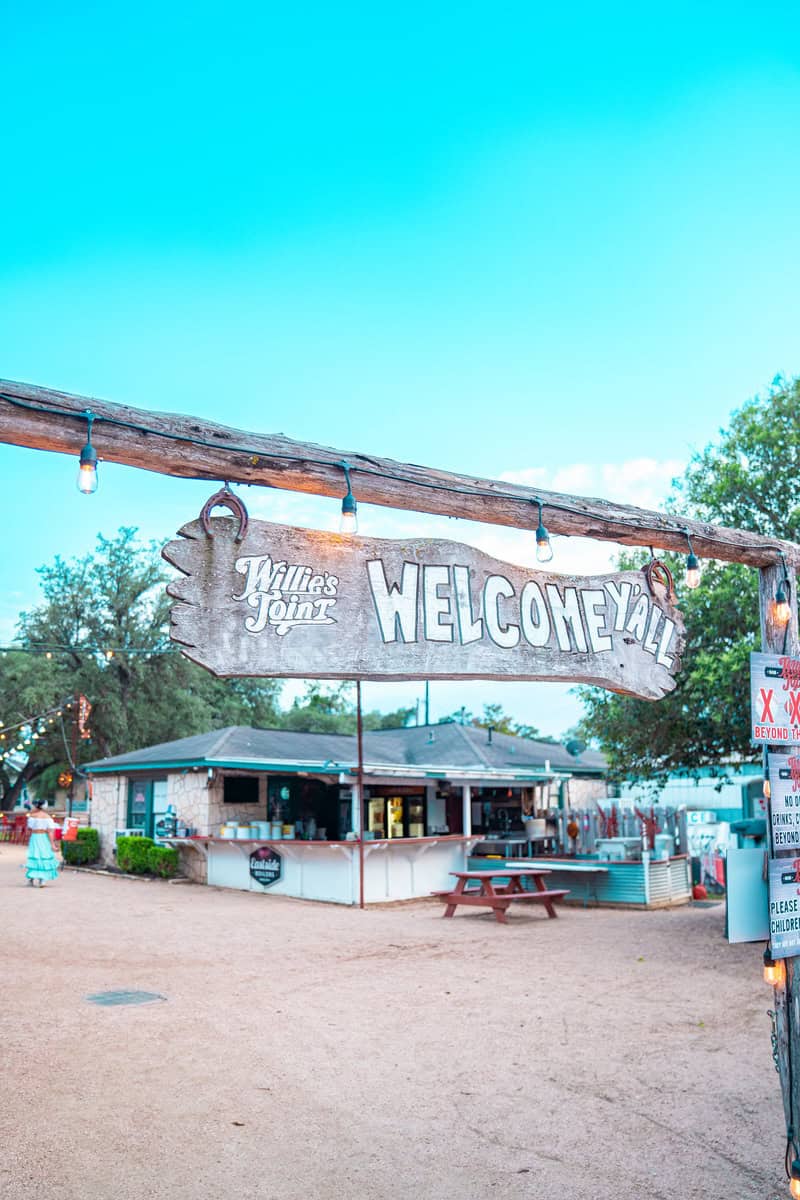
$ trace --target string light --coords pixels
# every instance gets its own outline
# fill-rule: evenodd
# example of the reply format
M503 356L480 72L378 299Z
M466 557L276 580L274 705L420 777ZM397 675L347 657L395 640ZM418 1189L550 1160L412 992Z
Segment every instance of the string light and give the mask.
M538 507L538 521L535 534L536 546L536 558L539 563L547 563L553 559L553 551L548 532L543 523L542 514L543 505L541 501L537 499L531 502Z
M80 453L77 487L84 494L92 494L97 490L98 484L97 470L98 460L97 452L91 442L91 435L94 415L89 409L83 413L87 421L87 441Z
M246 456L249 466L258 466L262 458L315 466L329 470L334 464L330 457L314 457L304 453L281 452L270 445L266 452L263 445L243 445L221 440L219 436L213 438L197 436L124 419L108 414L91 414L93 420L118 428L131 430L146 436ZM530 498L521 496L518 491L504 491L495 486L482 488L479 484L459 486L404 473L399 468L389 472L365 458L357 467L362 474L432 491L496 501L525 502ZM0 401L36 413L43 413L71 420L86 418L89 410L80 413L70 409L40 402L34 402L0 391ZM550 508L558 512L587 518L587 507L579 503L569 503L567 497L555 495L546 502ZM615 525L634 534L641 531L640 522L620 514L613 519ZM725 536L722 527L716 527L712 539L720 545L741 549L741 540ZM661 530L676 536L680 531L676 526Z
M773 959L771 955L769 947L764 950L763 963L763 974L764 982L771 985L776 988L784 986L786 979L785 963L783 959Z
M791 1165L790 1184L790 1195L795 1198L800 1198L800 1159L794 1159Z
M340 522L339 529L342 534L354 534L358 531L357 503L352 492L349 466L344 460L341 464L345 474L347 491L342 501Z
M687 529L686 534L689 552L687 556L686 563L685 584L690 589L696 589L700 583L700 564L694 552L689 532Z

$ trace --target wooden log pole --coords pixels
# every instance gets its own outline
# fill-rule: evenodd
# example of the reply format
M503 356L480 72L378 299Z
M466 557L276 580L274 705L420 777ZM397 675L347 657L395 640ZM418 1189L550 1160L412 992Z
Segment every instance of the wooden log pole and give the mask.
M239 482L341 498L345 492L342 462L348 463L357 500L367 503L532 530L536 527L538 500L544 506L544 522L551 533L605 540L631 546L646 546L686 553L688 532L698 556L762 567L775 562L781 549L790 564L800 565L800 546L753 533L603 500L551 492L502 481L457 474L423 466L290 440L281 434L265 435L238 430L189 416L143 410L27 384L0 380L0 442L77 456L86 439L86 410L94 414L93 442L101 459L178 477Z
M800 1011L800 959L789 957L786 961L786 986L774 990L778 1043L778 1062L786 1125L794 1127L796 1137L800 1135L800 1129L793 1123L800 1120L800 1022L791 1018ZM795 571L790 565L787 571L780 564L760 569L759 595L762 650L767 653L798 656L798 615ZM778 586L785 578L789 580L791 617L788 627L775 621L775 597ZM767 746L767 754L771 751L786 753L786 745ZM770 814L767 810L767 846L771 850ZM796 851L786 852L788 857L796 857Z

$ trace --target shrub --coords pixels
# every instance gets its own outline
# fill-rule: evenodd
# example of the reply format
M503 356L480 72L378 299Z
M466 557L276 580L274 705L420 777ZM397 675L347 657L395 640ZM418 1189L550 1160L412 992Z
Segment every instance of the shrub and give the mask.
M178 866L178 851L173 847L158 845L153 845L148 849L147 861L149 870L164 878L171 878L176 874Z
M90 827L78 827L77 832L77 840L70 842L62 840L61 845L63 859L66 864L73 865L82 865L97 862L100 856L100 841L98 829Z
M126 836L118 839L116 849L117 865L122 871L133 874L146 874L149 869L148 856L149 852L154 846L153 840L149 838L136 836Z

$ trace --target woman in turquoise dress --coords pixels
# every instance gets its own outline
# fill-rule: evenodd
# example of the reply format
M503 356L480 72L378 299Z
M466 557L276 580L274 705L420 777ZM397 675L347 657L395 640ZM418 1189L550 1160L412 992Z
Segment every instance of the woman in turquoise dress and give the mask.
M58 863L54 850L54 837L55 823L45 812L40 802L36 803L27 820L27 826L30 833L26 866L26 875L30 886L44 887L45 881L54 880L58 875Z

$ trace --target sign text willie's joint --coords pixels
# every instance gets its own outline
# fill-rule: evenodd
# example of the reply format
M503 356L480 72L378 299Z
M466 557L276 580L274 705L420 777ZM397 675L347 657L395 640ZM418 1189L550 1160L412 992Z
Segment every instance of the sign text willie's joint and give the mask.
M234 540L236 525L230 518L214 518L210 537L196 520L164 549L164 557L186 576L172 583L172 635L188 656L220 675L383 679L494 678L582 680L654 700L672 690L683 647L683 620L658 581L652 594L640 571L593 578L546 574L504 564L475 549L447 541L397 541L348 537L252 521L242 543Z

